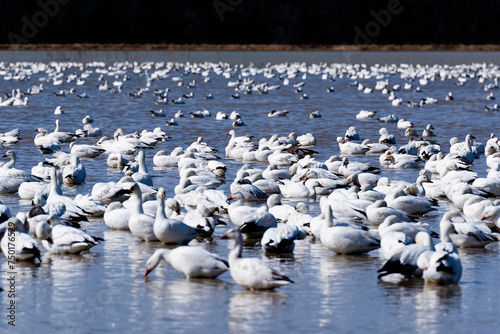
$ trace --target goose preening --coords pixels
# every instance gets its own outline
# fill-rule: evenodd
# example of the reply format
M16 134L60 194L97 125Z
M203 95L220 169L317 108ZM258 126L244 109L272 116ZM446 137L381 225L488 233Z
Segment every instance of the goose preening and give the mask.
M162 260L171 265L176 270L188 278L214 278L228 270L229 266L228 262L216 255L207 251L200 247L186 246L180 246L173 249L157 249L153 255L147 260L145 275L145 277L159 265Z
M261 241L261 245L262 249L266 252L273 253L289 253L293 252L295 245L294 241L296 240L305 238L307 233L303 230L300 230L297 226L293 226L283 223L279 223L276 227L272 227L266 230L263 235Z
M378 271L379 272L378 279L388 275L396 273L401 274L407 277L421 277L423 273L422 269L419 267L417 262L420 255L426 251L433 251L434 249L433 243L429 233L422 231L417 233L414 244L402 245L401 247L397 248L390 253L388 259Z
M259 290L272 289L293 283L295 283L289 278L270 266L262 260L257 258L242 258L243 248L243 238L239 229L233 228L226 232L220 239L233 239L235 244L234 247L229 256L229 266L231 275L237 284L251 290Z

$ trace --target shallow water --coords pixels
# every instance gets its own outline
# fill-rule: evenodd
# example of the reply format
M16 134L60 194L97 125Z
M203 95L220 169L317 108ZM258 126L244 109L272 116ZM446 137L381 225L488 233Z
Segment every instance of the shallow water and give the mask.
M490 332L494 327L499 304L496 290L500 249L498 243L489 244L485 249L460 251L463 267L463 275L459 284L447 287L426 286L422 280L400 281L378 281L377 272L384 260L379 250L357 256L335 255L311 237L298 241L293 256L264 256L257 241L245 246L244 255L262 258L294 280L294 284L273 291L249 292L235 284L228 271L215 280L205 279L188 280L167 265L161 265L145 280L143 276L147 259L162 243L142 243L128 232L109 230L101 219L91 219L82 226L90 234L102 237L106 240L83 255L50 255L44 251L41 265L18 263L16 267L16 332L94 333L99 332L229 332L234 333L309 332L368 332L465 333ZM227 86L227 79L212 73L210 82L204 84L201 76L176 71L168 79L153 81L149 92L139 99L131 99L128 93L146 85L145 77L128 71L131 80L124 83L122 94L97 91L98 74L93 73L83 87L68 83L55 87L46 82L43 94L31 96L28 107L0 108L2 114L1 133L18 127L24 131L21 141L2 150L12 149L18 153L17 168L28 170L46 157L33 145L34 129L42 126L53 131L55 119L60 119L62 130L72 131L82 127L81 119L89 113L107 136L120 126L128 133L159 126L167 130L173 141L159 142L154 149L146 151L148 167L156 187L163 186L171 197L178 180L177 169L153 169L152 157L160 148L169 152L177 146L186 147L199 136L219 150L218 155L228 167L226 182L220 187L229 194L229 186L242 162L225 159L224 150L228 140L227 131L233 128L230 121L216 121L215 117L178 119L179 127L166 128L166 118L152 118L148 110L158 110L151 91L171 87L170 97L175 98L193 91L196 98L186 99L186 104L160 106L171 116L179 109L185 112L208 109L214 117L217 111L239 111L247 126L235 129L238 135L246 134L261 138L277 133L284 135L294 131L300 135L311 131L317 138L317 160L325 160L331 155L339 153L336 137L343 135L349 126L356 126L362 137L376 141L381 124L374 120L357 121L354 116L362 109L378 111L377 117L393 114L413 122L419 133L430 122L436 127L437 140L447 152L449 138L456 136L462 140L470 132L484 143L500 127L497 113L483 111L484 105L492 105L494 101L485 101L488 94L476 80L470 80L463 86L455 86L456 80L432 81L419 93L402 91L396 94L404 100L418 101L427 96L437 98L440 103L422 108L393 107L379 91L366 95L347 84L353 80L343 77L333 82L308 74L304 91L311 99L301 101L291 85L260 95L254 92L237 100L229 99L234 90ZM107 168L105 154L96 159L84 159L88 177L82 186L62 189L66 195L88 194L96 182L117 181L123 174ZM218 238L227 228L221 227L216 230L214 239L190 243L226 257L234 244ZM0 93L17 88L25 90L45 75L35 73L28 81L16 82L0 80ZM383 169L382 174L397 180L415 181L419 168L395 171ZM441 200L439 210L425 215L420 221L429 223L438 232L438 222L450 204ZM30 203L20 202L16 195L0 197L14 212L30 210ZM90 99L79 99L74 95L55 97L52 92L73 87L89 95ZM9 299L5 290L0 295L2 310L1 330L11 330L4 315ZM0 256L1 286L7 288L8 271L6 257ZM394 124L384 124L397 137L398 145L406 143L405 133ZM184 76L184 83L197 79L196 88L178 87L171 77ZM273 109L291 111L288 118L268 118L267 113ZM482 176L487 172L483 155L472 168ZM358 156L350 160L378 163L378 156ZM379 53L372 60L381 64L395 55ZM415 62L421 55L402 55L398 62ZM268 80L257 74L257 82L281 83L276 77ZM319 109L324 117L310 120L309 113ZM389 78L390 85L405 83L398 75ZM376 78L356 80L374 88ZM52 115L56 105L61 105L66 112L62 115ZM437 55L434 62L445 63L450 55ZM310 203L312 214L319 214L318 201ZM450 90L456 100L443 100ZM335 87L335 93L326 94L326 87ZM209 92L214 96L213 100L202 99ZM81 141L92 144L96 139L88 138ZM69 68L65 74L81 71ZM304 81L299 76L290 82ZM67 143L62 150L69 152ZM110 65L115 59L106 59Z

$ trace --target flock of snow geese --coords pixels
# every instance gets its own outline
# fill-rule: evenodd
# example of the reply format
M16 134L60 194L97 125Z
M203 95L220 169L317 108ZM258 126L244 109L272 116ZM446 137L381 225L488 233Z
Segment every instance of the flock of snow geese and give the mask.
M79 221L98 216L110 229L128 230L141 241L181 245L174 249L160 248L147 260L145 277L163 260L188 278L200 277L213 278L228 270L236 283L251 290L270 289L293 283L291 279L261 259L243 257L243 240L259 238L263 252L284 253L294 252L294 241L312 236L333 252L340 254L361 254L380 248L385 259L378 278L398 274L407 278L422 277L426 283L451 284L460 282L462 267L457 247L483 247L498 240L500 223L500 146L494 134L483 145L470 133L463 140L451 138L449 152L442 151L440 144L434 141L434 125L428 124L420 135L412 122L394 114L376 118L376 111L361 110L353 120L380 122L379 139L375 142L361 138L355 126L345 129L345 135L336 137L340 154L321 162L314 157L319 149L314 133L275 135L257 140L250 136L237 134L245 124L239 112L219 112L212 118L209 110L188 113L177 111L165 125L176 126L182 117L209 118L207 122L229 119L233 121L223 157L201 137L185 148L174 145L171 151L154 149L159 142L176 142L160 127L131 134L118 127L110 140L100 128L93 127L94 118L87 114L82 120L83 128L70 132L61 131L58 119L52 132L39 126L33 142L45 158L28 172L16 168L16 148L23 129L16 129L0 134L0 141L10 149L2 156L11 159L0 167L0 194L14 194L33 203L31 211L13 214L6 205L1 205L1 248L6 257L12 255L9 241L15 240L16 261L41 261L41 244L48 253L76 254L107 241L88 234L79 228ZM312 64L288 63L262 66L232 66L222 63L120 63L107 66L103 63L78 64L53 62L49 64L39 63L0 64L0 75L5 81L29 82L30 76L44 74L44 82L25 90L17 89L0 100L3 113L18 108L29 108L31 95L43 94L48 87L65 84L79 87L52 92L57 97L74 95L98 76L98 91L122 94L131 76L144 75L145 87L129 92L130 99L149 98L159 105L182 105L194 97L193 91L172 99L169 88L152 90L151 85L163 81L193 90L199 82L208 83L214 75L225 79L232 91L229 98L238 99L247 94L273 94L274 90L291 86L302 100L311 98L305 91L308 77L319 76L328 83L345 78L351 87L367 94L379 93L386 96L389 108L406 103L396 95L403 90L417 91L434 80L453 80L456 85L481 84L488 93L486 101L494 100L493 91L498 88L499 67L482 64L443 66L378 65L371 67L347 64ZM79 187L86 179L85 162L97 158L111 168L122 170L125 175L117 181L95 182L90 194L78 194L74 199L63 194L66 186ZM218 229L225 229L220 238L235 240L228 261L195 245L188 245L193 239L211 238ZM155 167L179 169L179 182L173 188L174 198L166 198L168 184L154 184L145 155L151 156ZM445 201L450 208L442 217L438 232L417 221ZM418 178L412 183L380 176L380 170L419 168ZM226 180L228 159L242 162L228 193L218 189ZM475 159L485 155L489 173L483 179L471 170ZM396 146L396 137L387 130L394 122L409 140L406 145ZM417 108L442 102L427 96L418 102L406 102L408 108ZM267 117L289 117L290 111L272 109ZM373 163L356 161L360 155L377 155L379 160ZM389 84L389 80L398 76L406 82L405 86ZM320 205L321 215L309 215L311 205ZM169 112L152 110L151 117L167 117ZM331 116L314 110L309 117L313 119ZM378 79L374 89L363 83L370 78ZM65 110L58 105L53 114L64 116ZM451 92L442 99L450 102L454 97ZM199 78L185 83L184 75ZM294 207L282 199L299 201ZM77 96L88 100L90 91ZM497 103L484 109L499 110ZM208 101L217 97L208 94L203 97ZM325 93L335 93L334 87L328 87ZM96 143L80 144L80 138Z

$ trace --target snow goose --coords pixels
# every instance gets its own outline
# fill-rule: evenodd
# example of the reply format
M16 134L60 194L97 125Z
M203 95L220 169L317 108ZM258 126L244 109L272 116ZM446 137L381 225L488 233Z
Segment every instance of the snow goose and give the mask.
M188 210L184 217L183 222L188 225L194 228L199 232L199 236L207 238L211 237L214 231L216 226L220 223L215 217L211 216L211 212L206 206L202 204L198 204L194 210Z
M344 140L348 141L353 140L359 140L360 138L356 128L353 125L347 129L344 136Z
M379 235L383 238L386 234L394 232L401 232L403 233L414 242L418 232L424 232L429 234L433 237L438 237L439 235L425 226L421 224L403 221L395 215L392 215L385 218L383 222L378 226Z
M370 148L368 146L361 144L354 143L345 141L342 137L337 137L337 141L339 145L339 149L341 153L346 155L357 154L363 154L367 152Z
M426 251L435 251L431 237L428 233L422 231L417 233L414 244L403 245L403 246L392 251L387 260L377 272L381 273L378 276L379 279L390 274L401 274L408 278L413 277L422 277L423 271L417 264L418 259L421 254Z
M47 134L47 130L40 128L39 128L35 130L40 133L35 136L34 141L35 145L40 149L42 153L52 153L56 151L60 151L61 149L59 142L56 138L48 136Z
M311 133L306 133L306 134L298 136L296 139L298 143L299 146L315 146L316 144L316 140L315 136Z
M373 111L361 110L357 115L356 113L356 118L359 119L371 119L375 116L376 112L377 111Z
M252 290L272 289L293 283L291 279L272 268L262 260L257 258L242 258L243 246L243 239L241 233L238 229L234 228L226 232L220 239L232 239L235 241L235 245L229 256L229 262L230 272L235 282L245 288Z
M62 206L65 208L63 218L71 220L86 220L88 215L87 213L83 211L81 207L79 207L73 199L69 197L63 195L59 182L59 177L58 177L56 169L52 167L50 175L51 176L50 187L50 191L46 201L45 211L48 212L47 208L51 206Z
M141 150L133 160L133 162L137 162L138 164L138 170L137 172L132 174L132 178L133 178L135 182L139 182L151 187L153 186L152 178L148 172L145 160L145 155L144 151Z
M74 133L64 132L60 130L60 122L57 118L55 122L56 126L53 132L47 135L57 139L59 143L66 143L76 139L77 137Z
M423 137L430 137L435 136L434 130L434 126L433 128L432 124L427 124L427 125L423 131L422 136Z
M285 169L279 169L277 165L273 164L271 164L262 172L262 176L266 179L273 180L277 181L283 179L290 179L291 177L289 170Z
M86 175L86 171L84 166L81 162L78 156L72 154L68 165L64 167L62 173L63 179L65 184L70 185L76 185L81 184L85 181Z
M390 135L386 128L385 129L384 127L379 130L380 137L378 141L381 144L396 144L396 139L394 135Z
M290 166L297 162L299 160L298 159L297 155L291 153L283 152L279 151L281 150L277 150L268 156L268 162L269 164L273 164L279 166Z
M319 178L317 172L313 170L308 170L303 178L304 185L308 188L314 187L317 195L322 196L328 195L332 193L335 189L340 188L344 188L347 186L347 182L339 179L335 180L330 178ZM314 185L315 181L318 181L321 185L316 188Z
M161 187L157 193L157 205L156 218L154 218L154 234L158 240L166 244L187 244L199 235L204 232L203 228L194 228L176 219L167 218L165 211L165 190Z
M273 194L268 197L267 202L268 210L274 217L282 222L287 222L288 218L295 210L293 206L281 203L282 196L278 194Z
M401 210L395 209L387 206L387 202L384 200L377 200L376 202L368 206L366 210L366 214L369 221L374 225L379 225L383 223L386 218L392 215L396 215L401 221L413 221L413 219L405 212Z
M154 156L153 159L153 164L157 167L177 167L178 165L178 161L176 157L168 154L163 150L159 150Z
M367 173L380 173L380 169L377 167L371 166L368 163L352 162L347 158L349 157L343 157L342 159L342 163L338 168L338 173L343 175L343 176L347 177L353 174L369 172Z
M27 172L16 168L14 168L15 163L17 158L15 151L9 150L1 156L10 158L10 161L6 163L0 167L0 176L16 178L21 179L24 181L39 181L37 179Z
M266 230L263 235L261 241L261 246L264 252L273 253L289 253L293 252L295 246L294 241L300 239L306 238L306 232L303 230L301 230L297 227L286 224L280 223L276 227L272 227Z
M104 240L101 238L91 236L79 229L61 224L59 216L55 214L51 214L48 218L46 222L40 222L36 227L37 236L42 239L42 243L46 250L51 253L64 254L77 254L83 251L88 250Z
M123 230L129 230L129 222L132 212L130 209L125 208L121 202L111 202L107 207L103 217L105 223L108 227L112 229Z
M359 254L371 251L380 247L380 240L378 235L369 231L365 231L361 229L355 228L348 226L338 226L333 224L333 219L331 207L327 205L325 216L325 223L321 226L320 239L322 244L330 250L338 254Z
M456 284L460 280L462 273L462 265L458 253L454 252L450 252L442 250L436 251L426 251L421 254L418 259L418 265L423 271L423 276L426 284L434 284L443 285Z
M229 264L223 259L199 247L181 246L173 249L157 249L153 255L148 260L146 266L145 277L158 266L162 259L176 270L188 278L214 278L225 272L229 269Z
M306 184L302 183L297 183L292 181L286 180L280 180L280 189L283 196L287 198L306 198L315 199L317 194L315 188L318 187L324 187L318 180L314 180L311 182Z
M230 187L231 193L235 193L239 192L244 196L245 200L249 202L259 202L266 201L268 197L263 191L251 183L251 181L245 178L236 180L232 183Z
M407 195L404 190L402 186L400 186L386 195L385 200L388 206L405 212L410 215L422 215L430 211L435 210L434 206L438 205L437 204L437 200L433 200L430 198L422 196L417 196Z
M245 197L241 192L232 193L226 200L236 200L229 205L228 211L229 217L234 225L241 229L242 233L261 235L267 229L276 225L277 223L276 219L272 214L268 212L266 206L260 207L251 207L245 205Z
M393 231L385 234L381 239L381 250L386 260L391 259L392 253L406 245L409 245L415 243L410 238L403 233L398 231Z
M97 157L104 152L105 152L105 150L95 145L78 144L74 141L72 142L71 142L69 146L71 150L71 154L75 155L81 158L93 158Z
M38 244L32 236L26 231L27 226L22 223L17 217L11 217L6 222L7 231L3 236L0 243L1 248L4 254L9 261L9 262L22 261L33 261L37 258L41 263L40 251L38 247ZM9 246L14 245L14 254L11 253L12 248Z
M413 127L413 123L409 121L407 121L403 119L399 119L397 122L397 128L401 129L405 129L409 127Z
M418 167L421 161L418 157L413 155L407 154L398 154L398 159L396 159L394 155L390 154L388 154L384 159L384 160L389 162L388 168L395 169L411 168L415 168Z
M142 240L147 241L157 241L158 239L154 232L155 217L150 215L145 214L143 210L143 203L141 189L137 183L133 183L130 189L132 193L133 200L132 205L132 214L129 221L129 228L133 235Z
M481 223L465 222L458 211L449 211L441 218L440 225L441 235L447 235L456 247L463 248L479 248L484 247L488 244L497 240L497 239L492 236L490 228ZM455 221L452 219L458 219L460 221Z
M77 194L74 199L75 203L80 207L87 213L88 213L93 217L102 217L105 211L106 211L106 207L103 205L92 199L91 195L89 194L84 195L82 194Z

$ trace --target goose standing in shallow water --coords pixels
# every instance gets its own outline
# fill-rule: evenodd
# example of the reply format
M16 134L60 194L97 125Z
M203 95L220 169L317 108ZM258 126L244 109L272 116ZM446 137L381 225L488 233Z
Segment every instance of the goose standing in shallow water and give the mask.
M232 239L235 241L235 245L229 256L229 264L231 275L236 283L248 289L253 290L274 289L274 288L294 283L291 279L272 268L262 260L257 258L242 258L243 246L243 238L239 229L233 228L226 232L220 239Z
M165 190L161 187L157 193L157 206L156 217L154 220L153 231L157 239L166 244L187 244L199 235L204 232L203 228L198 229L190 226L178 220L169 218L166 217L165 208Z
M199 247L181 246L174 249L157 249L153 255L148 260L146 266L145 277L158 266L162 259L163 260L172 266L175 270L189 278L214 278L225 272L229 269L229 264L223 259Z
M139 184L135 183L131 186L130 190L132 193L133 202L132 203L132 214L129 221L129 228L133 235L142 240L147 241L157 241L158 239L154 233L154 229L155 217L150 215L145 214L143 210L142 193Z

